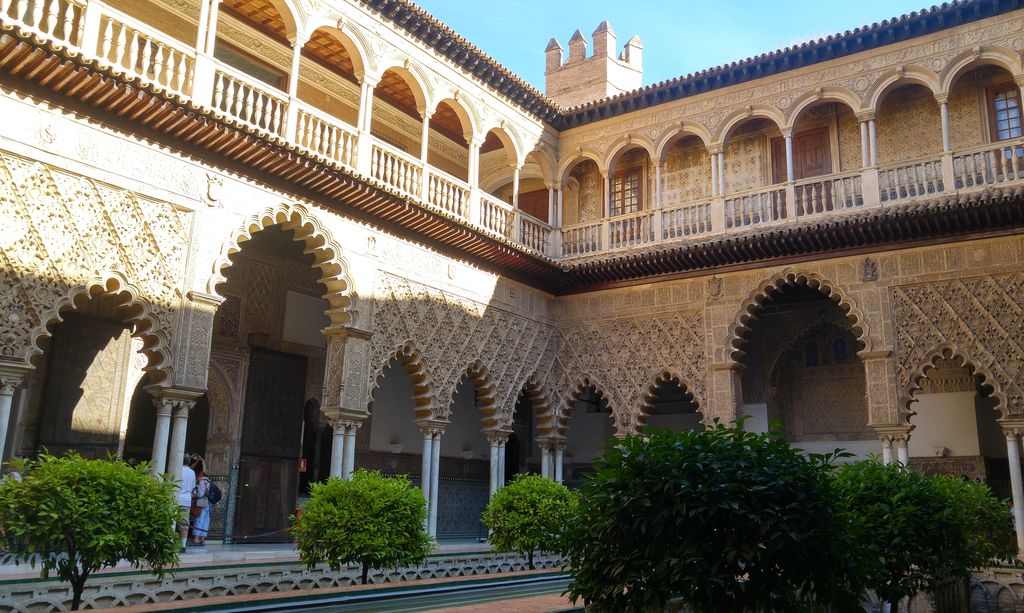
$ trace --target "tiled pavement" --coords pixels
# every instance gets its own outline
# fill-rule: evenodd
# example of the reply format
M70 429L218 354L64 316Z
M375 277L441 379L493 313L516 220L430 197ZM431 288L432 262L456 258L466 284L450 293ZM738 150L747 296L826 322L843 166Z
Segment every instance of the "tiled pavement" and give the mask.
M573 606L566 596L554 594L500 601L493 601L477 604L456 607L430 610L436 613L544 613L568 609Z

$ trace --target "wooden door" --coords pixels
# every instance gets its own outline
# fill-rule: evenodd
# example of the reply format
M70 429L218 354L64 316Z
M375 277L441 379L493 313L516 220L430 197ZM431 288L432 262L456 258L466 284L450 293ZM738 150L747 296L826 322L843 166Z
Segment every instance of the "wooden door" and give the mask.
M523 212L536 218L548 224L549 194L547 189L542 189L519 194L519 207Z
M832 173L831 151L828 128L820 128L795 135L793 139L794 179L799 180ZM772 153L773 183L784 183L787 177L786 166L785 141L782 137L772 139Z
M289 518L295 507L298 484L298 462L301 455L306 373L306 357L253 349L248 374L242 441L240 475L240 499L237 535L247 537L248 542L290 541L285 529L289 526Z

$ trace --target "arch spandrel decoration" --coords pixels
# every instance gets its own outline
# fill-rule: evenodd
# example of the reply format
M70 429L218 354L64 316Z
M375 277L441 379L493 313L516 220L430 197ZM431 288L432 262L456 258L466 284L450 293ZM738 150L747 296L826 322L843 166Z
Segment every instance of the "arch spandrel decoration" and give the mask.
M896 376L899 387L900 408L905 414L924 370L945 352L964 360L978 373L984 376L986 385L992 386L1004 417L1024 415L1024 341L1024 273L1015 272L997 275L986 275L947 281L892 287L890 293L895 343Z
M804 285L819 292L825 297L836 303L847 315L851 321L851 328L855 336L864 346L863 351L870 352L873 347L866 318L847 292L837 284L823 278L816 273L786 270L770 277L759 284L742 303L740 308L729 327L729 336L726 340L725 346L729 360L738 361L744 354L741 348L745 337L752 328L752 323L761 307L776 293L786 286Z
M152 383L158 384L173 380L173 343L181 301L180 294L193 218L191 212L37 162L0 153L0 204L4 212L4 224L0 231L0 296L8 307L7 314L0 322L0 358L28 366L42 352L41 344L51 333L48 327L61 320L61 311L78 306L75 302L99 293L120 295L128 321L135 325L135 336L142 339Z
M214 264L213 271L207 285L207 293L218 295L218 286L225 282L224 270L231 266L231 256L241 250L242 244L259 231L278 224L285 230L293 231L295 239L303 242L306 254L314 255L313 266L321 270L322 276L318 281L327 288L325 298L330 304L327 314L333 326L346 327L356 323L357 315L356 305L357 299L353 283L349 272L350 266L343 256L341 247L334 239L330 232L308 208L298 203L283 203L266 209L246 219L241 226L234 229L222 248Z

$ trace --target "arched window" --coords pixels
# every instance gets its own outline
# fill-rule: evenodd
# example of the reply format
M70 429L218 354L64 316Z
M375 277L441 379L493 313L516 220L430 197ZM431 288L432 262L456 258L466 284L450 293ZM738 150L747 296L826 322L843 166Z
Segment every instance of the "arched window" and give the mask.
M848 356L848 344L845 338L836 338L832 344L832 355L834 363L844 363Z
M820 362L819 357L819 352L817 343L813 341L810 341L805 344L803 349L804 361L804 366L810 367L813 366L818 366Z

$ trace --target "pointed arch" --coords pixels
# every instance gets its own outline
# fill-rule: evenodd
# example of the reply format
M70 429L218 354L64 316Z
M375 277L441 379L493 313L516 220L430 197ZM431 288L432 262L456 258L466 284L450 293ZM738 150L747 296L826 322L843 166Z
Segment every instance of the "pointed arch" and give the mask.
M774 106L762 104L754 104L737 110L726 116L718 125L714 131L714 142L726 145L728 140L735 128L745 121L757 118L765 119L774 123L780 131L787 128L786 118L782 112Z
M464 370L463 375L473 385L476 392L479 412L482 425L485 432L501 430L505 424L498 410L495 385L486 367L480 360L476 360ZM447 400L447 406L442 417L446 418L450 417L455 397L460 392L457 384L451 395Z
M855 114L864 110L864 104L860 97L850 89L839 86L825 86L797 98L792 105L786 119L786 125L795 128L803 113L819 103L833 102L845 105Z
M305 253L314 255L313 266L322 270L320 281L327 289L326 300L331 304L326 313L334 326L351 326L357 321L356 292L349 272L350 266L344 258L340 246L314 214L306 207L297 203L283 203L266 209L246 219L242 225L236 228L224 244L215 262L212 274L207 284L207 293L218 295L218 286L225 281L224 271L232 264L230 256L240 251L242 244L256 233L271 226L279 225L285 230L293 231L296 239L304 243Z
M803 285L820 292L823 296L836 303L851 319L851 327L857 340L864 345L864 351L872 351L868 327L863 313L839 285L823 278L816 273L785 270L762 281L743 302L729 329L729 336L726 340L726 350L730 359L738 361L744 353L740 348L751 328L751 324L760 309L776 293L785 287Z
M704 126L698 122L687 120L683 120L678 127L674 127L663 134L659 139L655 147L654 159L663 162L671 147L680 140L688 136L694 136L701 140L704 147L707 148L712 141L712 136L709 130Z
M1011 49L998 45L986 45L965 51L952 58L940 74L940 90L946 94L950 94L956 82L964 73L976 68L987 65L997 66L1004 69L1016 78L1024 73L1024 67L1021 56Z
M63 313L78 311L88 300L101 295L113 296L118 302L118 306L126 317L122 320L133 325L132 337L141 339L143 343L142 352L147 358L147 364L143 371L149 373L151 385L160 385L174 380L173 362L171 358L171 340L168 336L169 325L165 327L160 326L160 315L151 303L143 298L144 292L129 281L123 273L116 271L106 271L68 288L62 297L47 310L40 312L38 322L31 332L30 343L25 360L30 365L35 358L43 353L42 342L53 335L52 327L63 321ZM161 308L171 309L179 305L161 305Z
M403 366L412 384L413 394L412 400L415 420L420 423L435 421L439 419L433 403L434 396L433 389L433 384L425 367L421 353L412 341L407 341L400 347L396 348L386 363L380 365L373 374L367 396L367 413L371 413L375 393L379 388L379 383L386 368L399 364Z
M1000 414L1000 420L1009 417L1009 410L1006 395L1001 384L991 371L982 366L954 343L943 342L927 354L922 364L918 366L916 370L909 374L906 388L901 391L898 404L901 422L909 424L910 418L917 413L911 409L911 404L918 400L913 396L923 388L922 383L928 376L928 371L934 369L940 359L955 359L960 360L972 375L981 376L983 386L993 388L992 396L997 399L998 403L996 407Z
M650 411L653 407L658 387L664 383L675 383L680 387L699 415L702 424L708 425L704 410L694 392L692 387L683 375L671 370L662 370L654 375L651 382L643 395L637 416L635 427L635 432L640 432L646 421Z
M866 95L866 108L876 113L884 96L894 89L903 85L914 84L920 85L926 88L935 96L939 96L943 91L937 74L932 70L917 66L904 66L883 73L869 88Z

